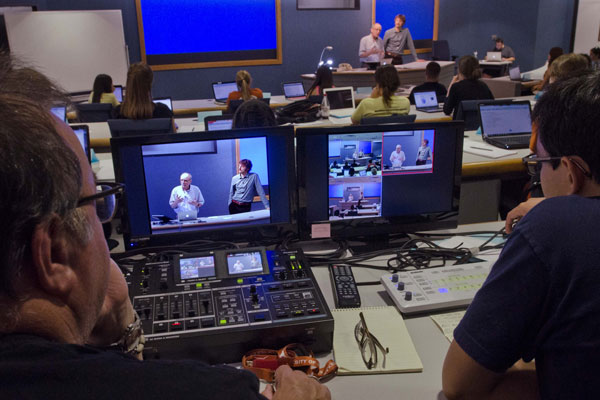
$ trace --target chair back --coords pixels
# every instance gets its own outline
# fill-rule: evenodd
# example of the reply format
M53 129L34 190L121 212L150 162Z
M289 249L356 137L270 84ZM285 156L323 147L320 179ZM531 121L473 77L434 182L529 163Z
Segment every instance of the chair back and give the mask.
M432 43L432 60L449 61L451 60L450 54L449 45L447 40L434 40Z
M464 100L460 102L453 117L453 120L463 120L465 124L464 131L476 130L480 127L481 123L479 115L479 111L478 104L502 104L511 103L511 99L505 100L492 100L488 99L484 100L480 99L481 100Z
M382 117L372 117L362 118L360 123L363 125L395 124L398 123L411 123L415 121L416 117L417 116L413 114L403 115L394 114L394 115Z
M227 112L229 114L234 114L237 109L245 101L241 99L239 100L231 100L229 104L229 108ZM270 98L264 98L265 97L258 99L258 100L262 101L268 105L270 104Z
M136 136L143 136L169 133L173 133L173 124L171 118L156 118L152 119L141 120L121 119L107 120L111 134L111 137Z
M112 113L113 109L112 104L108 103L91 103L87 104L81 104L77 105L78 114L78 118L80 122L84 123L93 122L105 122L112 117Z

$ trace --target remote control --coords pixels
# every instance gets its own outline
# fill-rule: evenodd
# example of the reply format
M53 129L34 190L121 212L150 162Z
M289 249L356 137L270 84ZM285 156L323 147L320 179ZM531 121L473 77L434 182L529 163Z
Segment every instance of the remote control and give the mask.
M329 267L335 303L337 308L351 308L360 307L361 302L357 287L354 279L352 271L350 266L346 265L330 264Z

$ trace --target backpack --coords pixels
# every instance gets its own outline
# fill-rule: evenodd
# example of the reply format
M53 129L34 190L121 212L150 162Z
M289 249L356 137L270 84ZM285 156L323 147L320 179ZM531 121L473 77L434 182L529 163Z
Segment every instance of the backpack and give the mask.
M314 102L309 100L299 100L275 110L275 114L278 124L310 122L317 120L320 109L320 104Z

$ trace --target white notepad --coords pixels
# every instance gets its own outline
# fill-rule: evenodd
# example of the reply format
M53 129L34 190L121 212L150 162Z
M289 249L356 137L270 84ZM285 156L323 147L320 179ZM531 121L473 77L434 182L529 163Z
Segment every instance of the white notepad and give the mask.
M346 309L331 309L335 324L333 349L335 361L338 366L338 375L374 374L413 372L419 372L423 371L423 366L401 315L394 306L384 306L380 307L370 307ZM359 347L354 335L355 325L360 321L359 312L363 312L368 329L380 342L383 346L389 348L389 352L386 356L386 365L383 369L381 361L383 357L380 351L378 355L378 366L369 370L363 361Z
M468 139L464 139L463 151L467 153L473 154L489 158L500 158L505 156L517 154L517 152L512 150L507 150L503 149L481 142Z
M440 329L444 334L447 339L451 342L453 341L453 333L455 329L463 318L465 314L465 310L461 310L463 311L459 311L441 314L433 315L430 317Z

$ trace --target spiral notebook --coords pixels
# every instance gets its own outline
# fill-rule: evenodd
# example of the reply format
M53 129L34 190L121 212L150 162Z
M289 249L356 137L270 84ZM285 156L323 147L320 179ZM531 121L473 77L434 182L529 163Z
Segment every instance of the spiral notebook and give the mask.
M413 372L419 372L423 371L423 366L401 315L394 306L383 306L379 307L369 307L331 310L335 323L333 350L335 361L339 368L338 375L379 374ZM374 368L368 369L364 362L357 342L354 335L354 329L360 318L358 313L363 312L368 329L381 343L385 347L389 348L389 352L386 356L385 368L381 366L382 354L378 354L379 364Z

